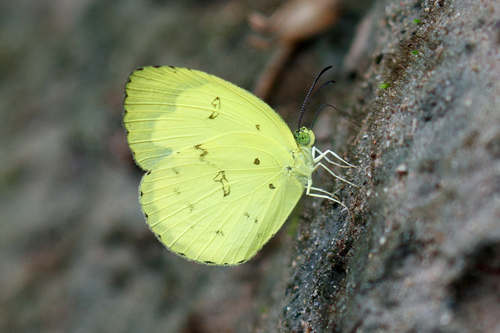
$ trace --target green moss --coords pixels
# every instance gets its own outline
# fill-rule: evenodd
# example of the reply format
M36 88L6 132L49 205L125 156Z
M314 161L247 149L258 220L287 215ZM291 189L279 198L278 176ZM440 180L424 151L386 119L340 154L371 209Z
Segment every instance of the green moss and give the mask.
M380 89L386 89L390 87L392 85L388 82L383 82L379 84L378 87Z

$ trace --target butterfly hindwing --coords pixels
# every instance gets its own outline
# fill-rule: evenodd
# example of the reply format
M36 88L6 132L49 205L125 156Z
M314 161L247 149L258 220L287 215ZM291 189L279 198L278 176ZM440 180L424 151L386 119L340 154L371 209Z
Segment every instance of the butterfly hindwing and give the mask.
M141 184L141 202L151 228L169 249L189 259L210 264L227 265L234 265L248 260L277 232L303 193L303 185L294 178L284 173L283 163L293 163L293 157L276 143L271 143L263 136L252 133L244 133L238 135L226 134L202 144L182 149L159 161L149 173L145 175Z

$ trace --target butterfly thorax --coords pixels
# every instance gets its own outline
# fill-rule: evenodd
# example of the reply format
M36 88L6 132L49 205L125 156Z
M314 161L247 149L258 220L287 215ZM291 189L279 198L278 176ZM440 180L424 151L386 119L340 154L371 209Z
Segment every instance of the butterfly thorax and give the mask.
M299 130L295 131L294 135L295 135L297 145L297 149L296 149L291 153L294 158L294 164L290 168L290 172L293 177L300 181L303 185L307 185L308 181L311 179L312 173L314 166L314 160L312 154L312 148L314 143L315 137L313 131L304 127L303 127Z

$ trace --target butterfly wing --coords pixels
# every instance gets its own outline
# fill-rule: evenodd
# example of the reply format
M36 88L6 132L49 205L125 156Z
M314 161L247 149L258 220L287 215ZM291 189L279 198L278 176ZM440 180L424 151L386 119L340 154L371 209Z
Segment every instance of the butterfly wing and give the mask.
M282 118L260 99L245 90L217 77L192 69L161 66L163 67L144 67L132 73L126 86L124 123L128 134L127 138L136 161L144 170L149 170L166 156L187 147L191 147L230 132L247 132L258 133L281 146L296 149L296 143L290 130Z
M182 149L159 161L152 170L145 175L141 183L141 203L150 227L170 250L188 259L209 264L226 265L235 265L249 260L280 228L302 195L304 187L297 179L286 173L286 165L293 163L293 156L281 146L257 133L241 133L237 135L229 133L206 142Z
M297 145L291 132L280 116L261 100L248 92L220 78L195 70L171 67L146 67L133 72L126 87L124 123L128 134L127 138L136 162L148 172L141 182L141 203L149 225L165 245L174 252L195 261L211 264L228 265L238 264L248 260L277 232L303 193L303 185L290 168L300 156L292 152L297 150Z

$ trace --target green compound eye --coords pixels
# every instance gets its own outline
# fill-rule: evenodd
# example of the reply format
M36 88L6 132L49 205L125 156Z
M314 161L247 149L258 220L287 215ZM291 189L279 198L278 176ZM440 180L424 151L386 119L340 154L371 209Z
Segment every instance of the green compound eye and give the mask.
M294 134L298 143L305 146L309 145L311 141L311 134L310 136L309 131L306 127L302 127L300 130L296 130L295 129Z

